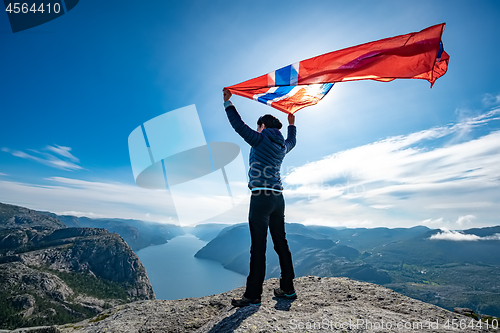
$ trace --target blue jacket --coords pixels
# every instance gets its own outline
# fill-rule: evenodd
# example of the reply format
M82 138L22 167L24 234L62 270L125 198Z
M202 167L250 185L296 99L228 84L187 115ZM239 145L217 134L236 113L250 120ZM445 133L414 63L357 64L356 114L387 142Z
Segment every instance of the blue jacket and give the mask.
M289 124L287 137L286 141L278 128L266 128L260 133L252 129L243 122L234 105L230 105L225 108L230 123L235 130L251 147L249 161L249 182L248 187L251 189L257 187L262 187L283 190L280 174L280 170L283 159L286 154L293 149L296 143L296 127Z

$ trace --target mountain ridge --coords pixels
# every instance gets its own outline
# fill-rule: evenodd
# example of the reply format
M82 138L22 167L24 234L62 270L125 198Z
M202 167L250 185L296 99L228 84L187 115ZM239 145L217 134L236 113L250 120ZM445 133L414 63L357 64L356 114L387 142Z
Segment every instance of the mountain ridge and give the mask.
M0 328L65 323L91 317L113 306L136 300L147 299L156 299L145 269L136 255L120 235L101 228L66 228L64 224L55 218L21 207L0 203Z
M368 228L339 229L316 226L306 226L288 222L285 227L294 265L296 276L316 275L322 277L342 276L367 282L377 283L414 298L444 307L450 310L456 307L470 308L479 313L500 316L500 283L496 277L500 275L500 257L491 254L500 252L500 240L490 236L498 234L500 227L475 228L459 232L463 234L473 234L479 237L486 237L473 241L456 241L430 238L432 236L446 231L419 226L410 228ZM226 268L244 275L248 275L250 238L247 224L238 224L226 228L216 237L199 250L195 257L218 261ZM268 235L266 258L266 278L279 278L280 271L278 258L273 250L271 239Z

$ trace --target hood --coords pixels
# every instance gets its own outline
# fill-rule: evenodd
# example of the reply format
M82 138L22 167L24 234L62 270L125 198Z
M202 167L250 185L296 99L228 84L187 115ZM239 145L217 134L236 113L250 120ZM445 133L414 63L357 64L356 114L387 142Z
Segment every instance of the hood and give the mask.
M283 147L285 143L285 140L282 134L279 129L275 128L265 128L262 132L262 134L269 138L271 142L274 142L278 144Z

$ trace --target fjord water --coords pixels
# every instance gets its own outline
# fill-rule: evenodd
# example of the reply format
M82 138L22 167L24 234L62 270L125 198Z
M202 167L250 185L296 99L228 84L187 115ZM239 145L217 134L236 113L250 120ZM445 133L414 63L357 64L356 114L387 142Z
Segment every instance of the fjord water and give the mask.
M208 243L199 239L193 235L189 234L185 234L174 238L170 240L166 244L147 247L136 252L146 270L157 299L170 300L192 297L199 297L221 293L245 285L247 277L226 269L219 263L214 261L203 259L194 258L196 252Z

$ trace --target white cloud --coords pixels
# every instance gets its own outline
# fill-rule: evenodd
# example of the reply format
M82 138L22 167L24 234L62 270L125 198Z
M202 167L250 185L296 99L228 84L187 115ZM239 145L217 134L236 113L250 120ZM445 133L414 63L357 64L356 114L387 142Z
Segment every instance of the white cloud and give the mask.
M78 216L139 219L144 220L162 221L166 222L175 220L175 212L169 196L166 190L146 190L133 185L82 180L57 177L46 179L46 184L34 184L6 181L0 181L0 202L22 206L37 210L48 211L60 214L74 213ZM152 218L145 219L148 212Z
M91 181L60 177L52 177L45 180L45 184L33 184L0 180L0 202L8 203L42 211L48 211L63 215L85 216L92 218L115 218L134 219L186 225L187 221L178 221L177 214L170 192L166 190L158 190L144 189L134 185L113 182ZM195 190L178 197L176 203L184 204L199 212L210 210L213 205L219 204L218 198L213 196L200 197ZM248 210L248 199L223 214L207 222L239 223L246 221Z
M7 174L3 173L0 172L0 176L7 176Z
M464 234L457 231L444 230L441 232L433 235L428 239L435 240L440 240L459 241L477 241L481 239L479 236L471 234Z
M448 230L443 228L442 231L436 234L432 235L429 239L433 240L437 240L460 241L483 241L500 240L500 233L493 234L495 235L482 237L472 234L465 234L458 231Z
M500 240L500 233L497 233L491 236L483 237L484 240Z
M500 109L495 109L484 114L463 119L457 123L396 137L392 137L369 144L339 152L294 169L283 177L286 196L293 206L288 208L288 216L297 221L308 219L327 221L332 225L343 225L369 222L373 226L409 226L423 223L438 227L442 226L462 228L497 224L500 213L500 168L500 129L485 133L484 128L498 128ZM352 203L358 204L355 210L345 210ZM468 134L462 134L465 128Z
M57 214L58 215L67 215L79 217L99 218L109 218L109 216L104 214L98 214L91 212L68 211L67 211L54 211L53 213Z
M500 213L500 168L500 130L494 130L500 115L500 108L481 115L463 119L457 123L386 139L336 153L314 162L295 168L282 179L285 189L287 222L353 227L408 227L421 224L434 228L463 229L497 224ZM94 182L68 178L52 177L44 185L0 181L0 201L26 206L30 208L58 212L72 212L76 215L95 217L117 217L169 222L175 221L176 212L169 192L140 189L134 185L106 182ZM209 220L213 222L238 223L248 221L248 199L232 209ZM201 188L196 193L190 192L180 198L181 203L192 204L193 209L200 210L214 205L216 201L200 198ZM76 157L71 158L69 147L55 146L45 150L63 158L69 163L77 162ZM459 140L452 140L465 126L471 131ZM489 129L489 133L482 131L485 127ZM8 148L2 150L12 153Z
M442 217L435 219L426 219L419 224L427 226L431 228L440 228L444 230L449 230L449 228L460 228L464 229L474 226L474 220L477 220L477 217L473 215L463 215L465 216L460 216L455 220L449 220Z
M443 217L436 219L427 219L421 222L423 223L420 224L434 228L438 228L448 222L444 222Z
M35 154L29 154L25 152L16 150L12 150L3 146L2 150L4 152L9 153L17 157L37 162L51 167L71 171L76 170L80 170L84 169L79 165L79 159L70 153L71 149L70 147L64 147L56 145L54 146L47 146L43 149L51 153L45 152L41 152L31 149L27 150Z
M388 209L393 207L393 205L371 205L369 206L375 209Z
M485 208L490 207L494 205L492 202L459 202L455 203L442 203L430 205L429 204L428 208L437 209L447 209L468 208Z
M74 162L79 163L79 159L70 153L71 150L73 150L69 147L67 147L56 145L54 146L46 146L46 150L52 151L52 152L67 158Z
M455 145L432 150L417 147L413 145L428 143L457 132L464 127L473 128L480 126L490 121L499 120L500 108L486 114L464 120L460 123L413 133L406 136L397 136L333 154L322 159L297 168L284 177L286 184L290 186L308 184L323 184L336 179L367 180L371 181L382 180L397 180L406 175L410 168L417 168L434 160L438 160L445 154L453 161L462 161L463 156L457 155L463 148L467 148L470 155L476 155L480 152L475 149L480 148L483 153L489 153L496 150L499 145L497 140L500 132L493 132L487 143L487 146L483 146L484 141L478 142L473 140L469 145L461 146Z
M462 225L469 225L472 221L473 220L477 218L473 215L467 215L465 216L459 216L459 218L457 220L456 224L461 226Z
M500 104L500 94L495 95L491 94L485 94L482 101L485 106L490 107L493 105L497 105Z

